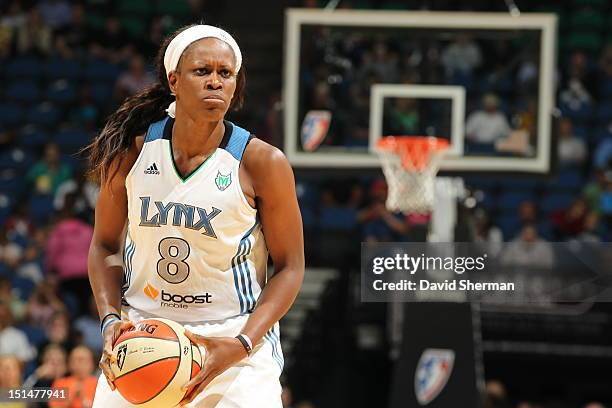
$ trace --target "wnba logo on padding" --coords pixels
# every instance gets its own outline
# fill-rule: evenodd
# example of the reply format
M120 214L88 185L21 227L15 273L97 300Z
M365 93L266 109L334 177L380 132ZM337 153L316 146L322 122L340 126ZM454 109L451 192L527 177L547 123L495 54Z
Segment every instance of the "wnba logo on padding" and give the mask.
M415 376L415 392L417 400L421 406L426 405L435 399L445 387L452 372L455 358L455 351L448 349L426 349L422 354L417 365Z

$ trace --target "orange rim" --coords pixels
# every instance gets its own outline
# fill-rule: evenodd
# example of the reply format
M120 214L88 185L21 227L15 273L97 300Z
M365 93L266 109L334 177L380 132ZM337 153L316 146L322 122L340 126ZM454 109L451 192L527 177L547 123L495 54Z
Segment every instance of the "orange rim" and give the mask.
M382 150L394 153L400 155L404 166L408 168L415 168L420 170L424 168L429 164L429 160L432 153L438 153L448 149L449 145L448 140L440 138L427 136L387 136L380 139L377 143L377 147Z

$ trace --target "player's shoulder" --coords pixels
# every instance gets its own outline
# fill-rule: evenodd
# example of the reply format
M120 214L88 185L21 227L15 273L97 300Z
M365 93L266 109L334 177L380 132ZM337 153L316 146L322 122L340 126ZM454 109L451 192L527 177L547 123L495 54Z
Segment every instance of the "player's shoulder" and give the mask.
M259 170L271 169L279 165L288 165L288 160L282 151L276 147L260 139L253 137L248 143L244 152L243 161L244 164L248 169Z

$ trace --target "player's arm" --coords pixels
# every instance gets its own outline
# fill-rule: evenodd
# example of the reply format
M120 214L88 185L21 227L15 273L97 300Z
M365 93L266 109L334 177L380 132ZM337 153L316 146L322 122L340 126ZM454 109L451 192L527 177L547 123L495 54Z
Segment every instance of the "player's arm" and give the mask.
M248 144L243 163L253 186L266 243L274 264L275 273L266 284L254 310L242 330L252 341L254 345L258 343L269 329L286 314L299 292L304 277L304 252L302 222L297 200L293 172L285 156L277 149L255 138ZM187 336L196 343L206 346L207 356L202 371L184 386L188 391L181 405L187 404L209 384L214 378L246 356L245 348L237 339L229 337L209 338L186 332Z
M125 187L125 179L138 155L138 145L142 146L142 138L138 140L122 160L116 159L112 164L109 173L115 175L107 182L102 182L99 197L96 205L94 231L88 257L88 274L100 318L102 319L112 313L120 316L121 300L122 268L111 261L115 254L121 251L123 232L127 216L127 193ZM109 365L112 343L121 331L129 327L129 323L117 324L109 324L104 331L104 349L100 365L112 389L113 376Z
M283 153L278 149L254 138L246 149L250 149L249 160L245 163L255 191L257 205L267 246L274 265L275 273L266 284L254 310L242 331L251 339L254 345L258 343L270 328L285 315L293 303L300 289L304 274L304 250L302 221L296 195L294 175L291 167Z

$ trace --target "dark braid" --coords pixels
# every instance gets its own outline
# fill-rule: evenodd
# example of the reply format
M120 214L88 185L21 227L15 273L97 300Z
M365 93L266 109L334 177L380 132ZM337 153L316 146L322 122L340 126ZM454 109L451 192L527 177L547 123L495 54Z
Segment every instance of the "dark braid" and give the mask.
M115 113L111 115L99 135L87 146L81 150L89 159L90 177L103 183L110 181L118 170L120 166L114 166L112 174L109 174L113 161L119 156L119 164L128 152L136 136L144 134L151 123L161 120L167 115L165 110L175 97L171 94L163 61L166 49L174 37L184 30L194 26L190 25L182 28L166 38L159 50L156 59L157 83L145 90L126 99ZM238 73L236 89L230 107L236 110L242 107L244 99L244 91L246 83L246 77L243 65Z

